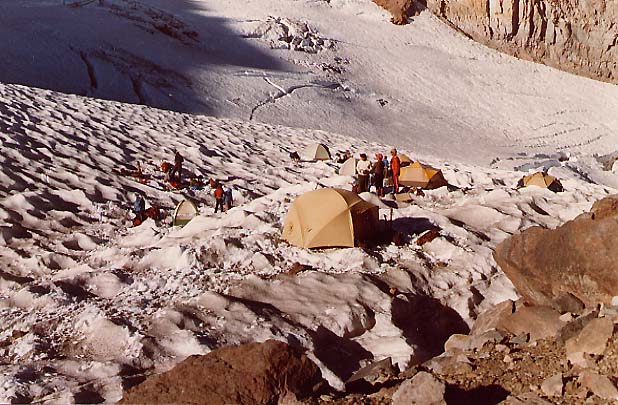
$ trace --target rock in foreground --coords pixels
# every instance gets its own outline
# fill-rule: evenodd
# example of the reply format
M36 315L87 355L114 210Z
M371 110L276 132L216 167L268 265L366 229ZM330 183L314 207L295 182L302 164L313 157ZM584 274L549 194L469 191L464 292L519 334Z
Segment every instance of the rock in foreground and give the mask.
M618 196L611 196L595 203L590 213L583 214L553 231L534 226L502 242L496 249L494 256L496 261L509 278L526 301L540 305L550 305L556 307L556 301L568 294L573 295L590 307L600 302L610 303L613 296L618 295L618 262L615 257L616 249L618 245Z
M204 356L191 356L166 373L151 377L141 384L127 391L120 403L143 404L179 403L190 404L219 404L232 403L255 404L276 403L286 394L291 393L300 398L314 395L324 384L319 368L304 355L284 343L272 339L262 343L252 343L244 345L219 349Z

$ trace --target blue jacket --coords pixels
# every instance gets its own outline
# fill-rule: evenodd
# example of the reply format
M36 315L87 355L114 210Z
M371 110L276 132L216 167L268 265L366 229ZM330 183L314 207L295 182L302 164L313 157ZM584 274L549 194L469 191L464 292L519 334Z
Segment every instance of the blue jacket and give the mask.
M135 201L133 205L133 211L137 213L141 212L145 210L145 200L140 196L138 196Z

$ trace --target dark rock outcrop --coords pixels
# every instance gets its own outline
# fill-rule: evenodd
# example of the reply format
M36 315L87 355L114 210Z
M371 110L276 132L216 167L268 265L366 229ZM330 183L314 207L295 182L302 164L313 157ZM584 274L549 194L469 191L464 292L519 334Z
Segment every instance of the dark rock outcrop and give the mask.
M263 343L253 343L216 350L204 356L191 356L166 373L151 377L141 384L127 391L120 403L141 404L173 403L196 404L224 404L228 403L261 404L277 403L285 395L293 394L298 398L305 398L313 395L326 385L317 366L308 358L285 343L273 340L269 340Z
M401 19L416 9L427 7L435 14L476 41L517 57L538 62L574 73L609 82L618 82L618 32L618 2L611 0L565 0L561 1L543 0L422 0L413 5L411 1L397 0L374 0L375 3L383 7L393 15L393 22L401 23L406 21Z
M600 302L610 303L612 297L618 294L618 261L616 257L618 242L618 196L611 196L595 203L590 213L586 213L554 230L533 227L502 242L495 250L494 258L526 301L534 304L556 306L556 301L566 294L571 294L590 307Z

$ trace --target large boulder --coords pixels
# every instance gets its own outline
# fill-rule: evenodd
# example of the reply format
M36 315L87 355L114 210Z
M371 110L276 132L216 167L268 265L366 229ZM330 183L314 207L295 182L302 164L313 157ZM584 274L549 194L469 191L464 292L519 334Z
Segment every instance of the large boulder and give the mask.
M425 6L435 14L477 41L512 55L542 63L567 71L610 82L618 82L618 25L614 23L618 18L618 2L611 0L580 1L575 0L420 0L416 2L399 0L373 0L392 13L394 23L405 23L404 16L408 15L413 9Z
M269 340L263 343L253 343L216 350L204 356L191 356L169 371L149 378L141 384L128 390L120 403L141 404L181 403L188 404L224 404L231 403L254 404L276 403L287 394L293 394L298 398L310 397L325 384L318 367L308 358L285 343L273 340Z
M615 256L618 243L618 196L611 196L595 203L590 213L586 213L554 230L532 227L504 241L495 249L494 256L495 260L512 282L521 296L527 301L534 304L556 306L556 300L568 293L573 295L590 307L600 302L610 303L613 296L618 295L618 261Z

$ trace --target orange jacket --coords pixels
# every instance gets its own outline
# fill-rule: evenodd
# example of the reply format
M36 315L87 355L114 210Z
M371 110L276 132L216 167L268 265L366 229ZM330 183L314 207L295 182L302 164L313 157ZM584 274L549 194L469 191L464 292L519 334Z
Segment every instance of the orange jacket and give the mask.
M221 188L216 188L214 191L214 197L217 199L222 199L224 195L224 190Z

